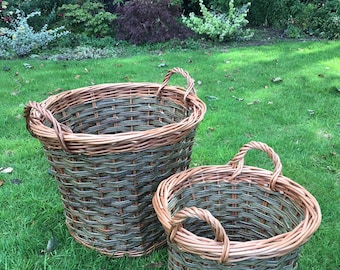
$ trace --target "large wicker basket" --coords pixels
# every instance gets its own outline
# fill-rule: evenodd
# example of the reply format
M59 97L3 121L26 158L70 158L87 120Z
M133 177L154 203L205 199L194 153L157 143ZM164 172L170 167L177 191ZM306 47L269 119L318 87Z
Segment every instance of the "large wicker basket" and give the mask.
M272 148L263 143L257 142L251 142L242 147L237 155L226 166L203 166L189 169L176 174L161 182L153 199L153 204L158 217L168 236L168 269L263 269L297 269L299 249L309 239L319 226L321 221L321 213L318 203L312 195L301 186L281 174L282 167L279 158ZM247 152L252 149L258 149L267 153L274 163L274 172L251 166L244 166L244 158Z
M24 109L28 129L32 135L40 140L58 183L66 216L66 223L71 234L77 241L104 254L114 257L128 256L133 257L144 255L166 243L164 232L152 207L152 198L160 181L177 172L187 169L190 162L194 136L197 126L202 119L206 110L205 104L198 98L194 88L194 82L187 72L179 68L174 68L167 73L162 84L146 83L118 83L97 85L66 91L48 98L41 103L29 102ZM176 73L182 75L188 83L187 89L168 85L170 77Z

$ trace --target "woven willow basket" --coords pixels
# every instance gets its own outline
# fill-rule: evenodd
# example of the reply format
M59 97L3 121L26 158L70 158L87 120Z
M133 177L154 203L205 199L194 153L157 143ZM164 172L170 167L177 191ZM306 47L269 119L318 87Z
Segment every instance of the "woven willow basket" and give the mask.
M242 147L237 155L226 166L203 166L189 169L176 174L161 182L153 199L153 204L158 217L168 236L168 269L243 269L296 269L299 251L301 247L312 235L320 225L321 217L320 207L314 197L300 185L285 177L281 173L282 166L276 153L264 143L256 142L251 142ZM252 149L258 149L267 153L274 163L274 172L250 166L244 166L244 158L247 152Z
M206 108L204 103L197 97L194 87L194 82L187 72L179 68L174 68L167 73L162 84L144 83L119 83L98 85L67 91L50 97L41 103L29 102L24 109L28 129L32 135L40 140L58 183L66 216L66 223L71 234L77 241L102 253L114 257L128 256L135 257L146 254L166 243L164 232L152 207L152 197L160 181L179 171L185 170L189 166L196 127L203 118ZM187 89L168 85L170 77L176 73L182 75L187 81Z

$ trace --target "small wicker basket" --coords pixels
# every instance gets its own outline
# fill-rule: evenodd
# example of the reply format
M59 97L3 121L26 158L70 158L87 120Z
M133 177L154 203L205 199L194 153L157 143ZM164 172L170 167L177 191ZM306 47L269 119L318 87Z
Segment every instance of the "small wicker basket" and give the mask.
M282 167L279 158L272 148L263 143L257 142L251 142L242 147L237 155L226 166L203 166L189 169L176 174L161 182L153 199L153 204L158 217L168 236L168 269L234 269L297 269L299 249L309 239L319 226L321 221L321 212L318 203L312 195L301 186L281 174ZM274 172L250 166L244 166L244 158L247 152L252 149L258 149L267 153L274 163Z
M187 72L179 68L174 68L167 73L162 84L146 83L123 83L103 84L71 90L52 96L40 103L30 101L25 108L27 128L33 136L40 140L58 183L66 216L66 223L71 234L77 241L104 254L114 257L128 256L135 257L146 254L166 243L164 232L152 207L152 198L160 181L177 172L187 169L190 163L193 141L196 129L206 110L205 104L197 97L194 87L194 81ZM176 73L182 75L187 81L187 89L168 85L170 77Z

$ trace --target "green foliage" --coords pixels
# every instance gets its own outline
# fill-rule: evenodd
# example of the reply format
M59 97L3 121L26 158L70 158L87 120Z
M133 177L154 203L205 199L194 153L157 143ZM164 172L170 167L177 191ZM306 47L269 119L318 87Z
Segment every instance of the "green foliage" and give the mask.
M199 0L200 9L203 16L198 16L191 12L188 17L182 15L182 20L185 25L198 34L213 40L221 42L238 38L250 38L252 35L249 30L244 30L244 28L248 23L246 16L249 9L250 3L248 3L240 9L236 9L234 5L234 1L232 0L229 3L229 10L227 14L208 10L206 6L204 5L203 0Z
M16 13L17 17L10 24L10 28L2 28L0 38L0 57L7 57L14 53L18 56L24 56L30 54L34 50L40 48L45 47L52 41L68 34L68 31L64 31L60 32L64 27L59 27L52 30L47 29L49 25L45 24L39 32L37 32L28 24L28 20L33 17L42 13L38 12L34 12L26 16L23 12L18 10Z
M322 8L316 8L314 12L310 17L311 23L311 29L316 34L324 38L333 39L340 39L340 1L336 0L329 0L331 1L326 1L325 5L322 6Z
M281 158L283 174L302 185L315 196L321 207L323 218L321 227L302 248L298 270L340 269L340 242L338 238L340 228L339 181L340 128L339 119L340 93L337 89L340 85L339 42L327 41L279 42L269 46L219 46L185 50L165 48L158 44L160 50L142 51L142 46L131 46L130 56L79 61L46 61L29 59L3 60L0 65L7 67L8 72L0 67L0 102L0 167L14 167L12 174L0 174L0 179L5 181L0 188L0 248L0 268L6 270L40 270L45 269L62 270L66 269L167 270L167 252L165 248L139 258L110 258L83 246L74 240L66 227L62 203L56 182L48 173L48 162L44 156L41 144L26 131L22 108L29 100L42 101L53 93L90 85L111 82L150 82L161 83L169 67L181 66L195 79L197 94L207 105L208 110L197 131L192 156L192 166L203 165L224 164L234 156L242 145L252 140L261 141L270 145ZM246 157L245 164L262 168L261 164L268 164L268 157L260 159L257 151ZM50 229L54 232L59 244L53 254L41 254L51 236ZM186 80L180 76L173 76L168 84L186 87ZM17 185L11 183L12 179L21 179L23 184ZM274 83L271 78L282 77L282 82ZM35 68L26 68L22 63L28 63ZM159 63L165 63L167 67L158 67ZM208 100L209 95L220 99Z
M277 0L275 1L261 0L252 1L252 4L247 17L251 25L262 25L286 29L286 32L292 37L300 36L300 34L305 33L311 35L320 36L324 38L335 39L340 38L340 0L334 0L323 1L317 0ZM235 0L237 4L243 4L247 0Z
M20 1L14 0L8 0L6 1L1 1L0 6L1 10L0 15L0 26L4 26L10 22L13 18L17 9L21 10L27 14L28 14L34 11L40 11L42 15L34 17L30 19L30 25L35 29L41 28L45 24L53 24L57 18L56 19L55 12L56 8L64 4L75 3L79 2L76 0L60 0L56 1L40 0L24 0Z
M297 38L301 37L302 32L300 28L292 24L289 24L286 30L285 31L286 36L290 38Z
M95 1L89 1L81 5L75 4L69 4L61 6L57 11L58 15L61 18L59 22L61 25L65 25L66 29L67 29L73 33L82 34L89 36L102 37L108 36L112 36L114 31L112 25L117 16L109 12L106 12L102 3Z

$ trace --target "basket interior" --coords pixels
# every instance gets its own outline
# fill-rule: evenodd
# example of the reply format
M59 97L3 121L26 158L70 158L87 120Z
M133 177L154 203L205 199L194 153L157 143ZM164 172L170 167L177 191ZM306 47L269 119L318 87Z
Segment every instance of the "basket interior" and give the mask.
M244 182L232 183L224 181L208 182L195 183L175 192L169 202L169 210L172 216L181 209L193 206L204 209L209 210L215 218L219 220L224 228L230 240L242 242L255 240L266 239L290 231L298 225L304 218L304 214L301 208L297 205L289 198L279 192L273 192L253 182ZM183 225L186 229L199 236L214 239L213 233L209 225L205 222L197 219L188 218Z
M144 131L164 126L169 124L178 123L187 117L189 112L183 105L174 102L168 99L159 99L155 97L146 97L121 97L114 99L105 99L93 101L89 101L60 109L54 113L54 117L61 123L67 125L75 133L100 134L113 134L136 131ZM45 125L50 126L50 123L45 122Z

